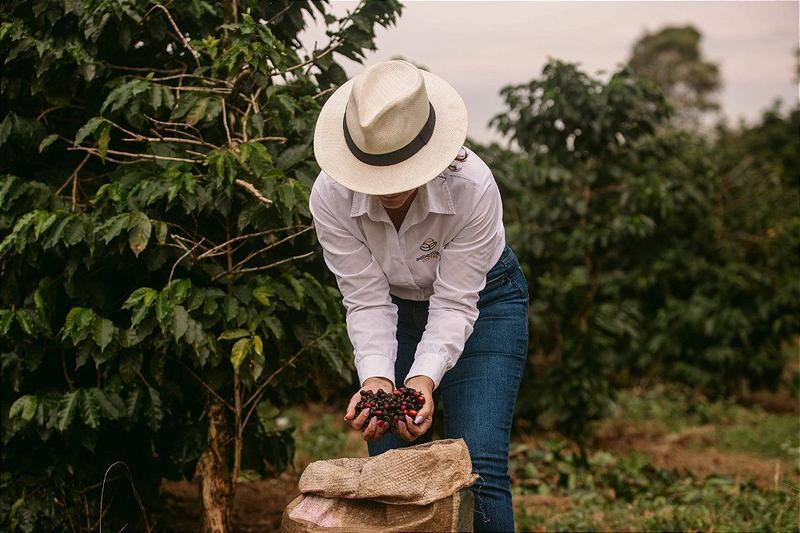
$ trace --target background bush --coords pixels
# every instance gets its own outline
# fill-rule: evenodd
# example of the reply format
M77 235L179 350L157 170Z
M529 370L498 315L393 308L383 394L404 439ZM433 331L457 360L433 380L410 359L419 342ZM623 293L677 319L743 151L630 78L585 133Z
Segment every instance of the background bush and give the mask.
M669 121L673 109L653 82L623 66L605 82L587 75L577 65L551 60L537 79L502 89L507 109L492 120L520 149L473 145L494 171L503 191L508 239L520 257L531 288L531 357L519 408L522 420L554 426L580 440L587 436L591 421L604 415L614 390L642 378L668 379L693 385L714 395L731 395L749 388L777 387L788 359L783 345L800 333L800 259L797 254L800 244L799 108L784 111L777 102L755 125L734 130L719 122L713 136L696 134Z

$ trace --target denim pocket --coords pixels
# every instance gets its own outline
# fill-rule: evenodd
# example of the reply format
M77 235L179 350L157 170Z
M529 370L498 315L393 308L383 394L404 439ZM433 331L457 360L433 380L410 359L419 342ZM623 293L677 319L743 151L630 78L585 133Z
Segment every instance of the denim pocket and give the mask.
M526 279L520 267L516 269L515 275L511 277L511 282L514 286L520 293L524 297L526 301L529 301L529 287Z
M483 290L489 290L503 283L507 279L509 278L509 272L501 262L498 267L493 268L487 275L487 280L485 286ZM497 268L498 272L495 272L495 268Z

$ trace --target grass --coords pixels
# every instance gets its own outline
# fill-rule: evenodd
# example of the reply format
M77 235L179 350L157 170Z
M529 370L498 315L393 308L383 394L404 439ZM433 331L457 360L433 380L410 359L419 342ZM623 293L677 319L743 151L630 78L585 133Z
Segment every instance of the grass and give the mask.
M629 390L620 394L612 417L601 424L598 448L589 451L587 463L583 462L574 445L560 438L545 441L530 439L512 446L511 472L517 530L526 531L800 531L800 492L798 488L798 457L800 453L800 420L796 414L772 413L758 407L748 408L729 401L712 402L687 389L661 385L644 390ZM794 464L794 472L781 471L780 480L773 475L776 465ZM725 475L724 470L738 467L741 462L743 468L734 475ZM688 457L685 468L667 468L662 465L678 465Z
M798 531L800 516L796 489L787 486L778 491L765 490L749 482L723 476L712 476L702 480L652 466L646 457L635 452L625 456L618 456L605 451L595 451L589 455L588 465L582 465L578 454L566 441L552 440L536 446L518 445L511 466L515 481L512 493L516 504L515 516L519 531Z
M597 494L575 498L575 504L564 511L537 513L521 505L516 515L517 528L521 531L763 531L798 531L798 516L796 499L785 493L766 494L754 487L738 484L730 480L720 479L698 484L690 480L681 480L670 489L659 494L646 494L627 499L609 499Z
M767 457L795 459L800 455L800 418L797 413L771 413L757 406L748 408L728 400L710 402L701 395L684 388L665 385L658 385L646 391L634 389L621 393L615 406L613 418L632 424L649 424L651 430L679 432L690 427L713 425L713 431L704 434L703 445L725 450L750 453Z

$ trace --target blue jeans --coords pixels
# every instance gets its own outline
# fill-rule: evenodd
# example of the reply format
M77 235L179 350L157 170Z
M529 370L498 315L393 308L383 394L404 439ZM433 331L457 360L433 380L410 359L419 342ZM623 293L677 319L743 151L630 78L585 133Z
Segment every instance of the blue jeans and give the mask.
M471 489L475 497L474 531L515 531L508 473L509 440L515 403L527 356L528 334L528 285L511 248L507 246L499 260L488 273L486 287L479 293L479 316L463 352L455 366L446 373L434 393L437 417L439 405L444 409L444 438L463 438L469 449L474 469L480 476ZM416 347L427 323L429 302L405 300L393 296L393 301L398 307L398 325L397 329L398 351L395 369L397 385L403 382L413 362ZM432 433L431 428L414 442L407 442L388 432L381 440L368 442L369 455L374 456L388 450L431 441Z

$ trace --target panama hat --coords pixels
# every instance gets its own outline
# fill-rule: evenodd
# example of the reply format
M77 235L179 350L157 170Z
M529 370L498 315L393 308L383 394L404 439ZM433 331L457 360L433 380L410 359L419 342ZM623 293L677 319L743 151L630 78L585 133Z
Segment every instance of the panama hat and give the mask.
M316 122L313 145L316 160L322 170L334 180L350 190L372 195L394 194L416 188L435 178L453 162L465 141L467 128L467 111L463 100L454 88L443 79L404 60L390 60L374 64L340 86L325 103Z

